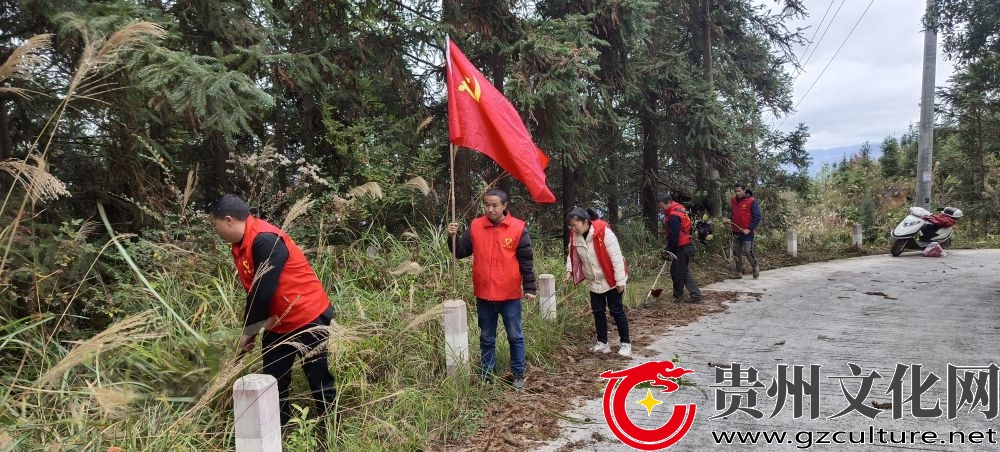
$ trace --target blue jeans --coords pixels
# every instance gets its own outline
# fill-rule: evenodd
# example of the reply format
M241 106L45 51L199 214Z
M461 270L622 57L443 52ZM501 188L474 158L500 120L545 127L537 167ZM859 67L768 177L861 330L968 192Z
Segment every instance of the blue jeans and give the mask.
M493 372L495 365L495 350L497 330L497 315L502 317L510 348L510 369L515 376L523 376L525 369L525 345L522 326L522 303L521 299L499 302L477 299L477 311L478 325L481 331L480 341L481 357L481 366L480 371L483 376L487 376Z

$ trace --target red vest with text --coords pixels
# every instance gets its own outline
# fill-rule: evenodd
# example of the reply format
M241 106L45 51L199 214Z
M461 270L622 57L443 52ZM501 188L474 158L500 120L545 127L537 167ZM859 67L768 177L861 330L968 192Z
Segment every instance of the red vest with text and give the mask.
M253 241L259 233L272 233L277 235L288 249L288 258L279 277L278 287L271 301L269 315L277 319L276 323L269 329L276 333L289 333L313 321L331 305L321 283L300 249L295 244L285 233L275 226L251 216L246 219L246 227L242 242L232 245L232 252L240 280L246 291L250 291L258 266L253 257Z
M473 251L473 263L472 268L474 293L477 298L489 301L505 301L519 299L523 296L520 268L516 254L518 245L525 228L525 222L508 215L496 226L485 216L477 217L470 225L470 235Z
M607 250L604 239L608 224L602 220L593 220L591 224L594 235L594 244L598 262L608 284L613 288L618 285L615 279L614 267L609 253ZM574 246L572 242L575 238L575 234L571 230L570 249L569 249L572 267L572 277L575 284L582 282L585 278L582 268L582 264ZM625 273L628 274L628 266L625 262Z
M664 224L666 224L672 214L676 216L680 219L680 233L677 244L678 247L686 246L691 243L691 237L690 235L692 223L683 205L675 201L671 201L663 212L664 212ZM665 226L665 236L669 241L669 229Z
M741 233L743 229L748 229L752 221L752 208L754 200L753 196L746 196L739 198L734 196L731 200L731 210L732 214L731 219L731 230L735 233Z

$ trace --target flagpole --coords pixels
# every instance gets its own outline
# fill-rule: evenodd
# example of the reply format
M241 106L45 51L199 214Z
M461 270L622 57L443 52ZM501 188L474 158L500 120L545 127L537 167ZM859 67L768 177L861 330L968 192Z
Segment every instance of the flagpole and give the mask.
M451 140L449 134L450 164L450 177L451 181L450 194L451 223L457 223L456 212L455 179L455 163L457 147ZM452 278L453 292L457 294L457 269L458 265L457 252L457 245L458 231L455 235L451 237L452 243ZM446 64L446 73L445 82L448 83L450 77L451 65L450 36L446 34L445 48Z
M455 176L455 162L457 149L453 143L450 143L450 175L451 179L450 198L451 220L452 224L457 222L456 215ZM457 292L457 267L458 263L457 256L457 240L458 232L452 237L452 254L453 260L452 273L453 291Z

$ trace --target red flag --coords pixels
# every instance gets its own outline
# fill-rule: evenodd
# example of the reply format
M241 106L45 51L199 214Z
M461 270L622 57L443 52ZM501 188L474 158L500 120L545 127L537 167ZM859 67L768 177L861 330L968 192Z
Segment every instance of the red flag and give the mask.
M449 126L449 138L452 143L478 151L490 157L501 167L526 186L535 201L541 203L553 203L557 200L546 185L544 170L550 160L534 143L518 113L507 99L478 71L452 41L448 40L447 71L447 83Z

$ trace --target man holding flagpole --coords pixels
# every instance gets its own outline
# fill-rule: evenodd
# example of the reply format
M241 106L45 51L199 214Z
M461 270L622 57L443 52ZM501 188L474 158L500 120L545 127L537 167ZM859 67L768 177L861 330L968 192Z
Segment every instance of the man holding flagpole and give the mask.
M535 300L536 286L530 237L523 221L513 217L507 210L508 194L498 189L493 189L486 192L482 198L485 214L475 219L457 241L452 250L458 259L473 255L472 275L474 292L476 299L478 325L481 331L480 338L481 361L480 374L483 381L491 381L495 365L495 350L498 316L502 318L510 348L510 368L513 375L512 383L515 389L523 390L525 382L525 343L522 326L522 297L530 301ZM458 231L458 223L451 223L448 227L449 236L454 238Z
M451 207L452 219L448 227L449 244L455 260L473 255L473 286L477 302L477 314L481 335L481 375L484 381L490 381L494 368L495 342L498 316L502 317L511 349L510 367L513 374L513 386L518 390L524 389L525 349L521 322L522 298L534 301L536 287L530 238L524 221L513 217L507 210L509 200L507 192L496 189L489 190L482 197L485 215L476 218L459 239L454 192L454 161L458 145L484 153L524 185L535 201L541 203L554 203L556 199L546 184L545 172L549 159L535 144L515 108L475 67L449 38L446 43L449 140L451 144Z

